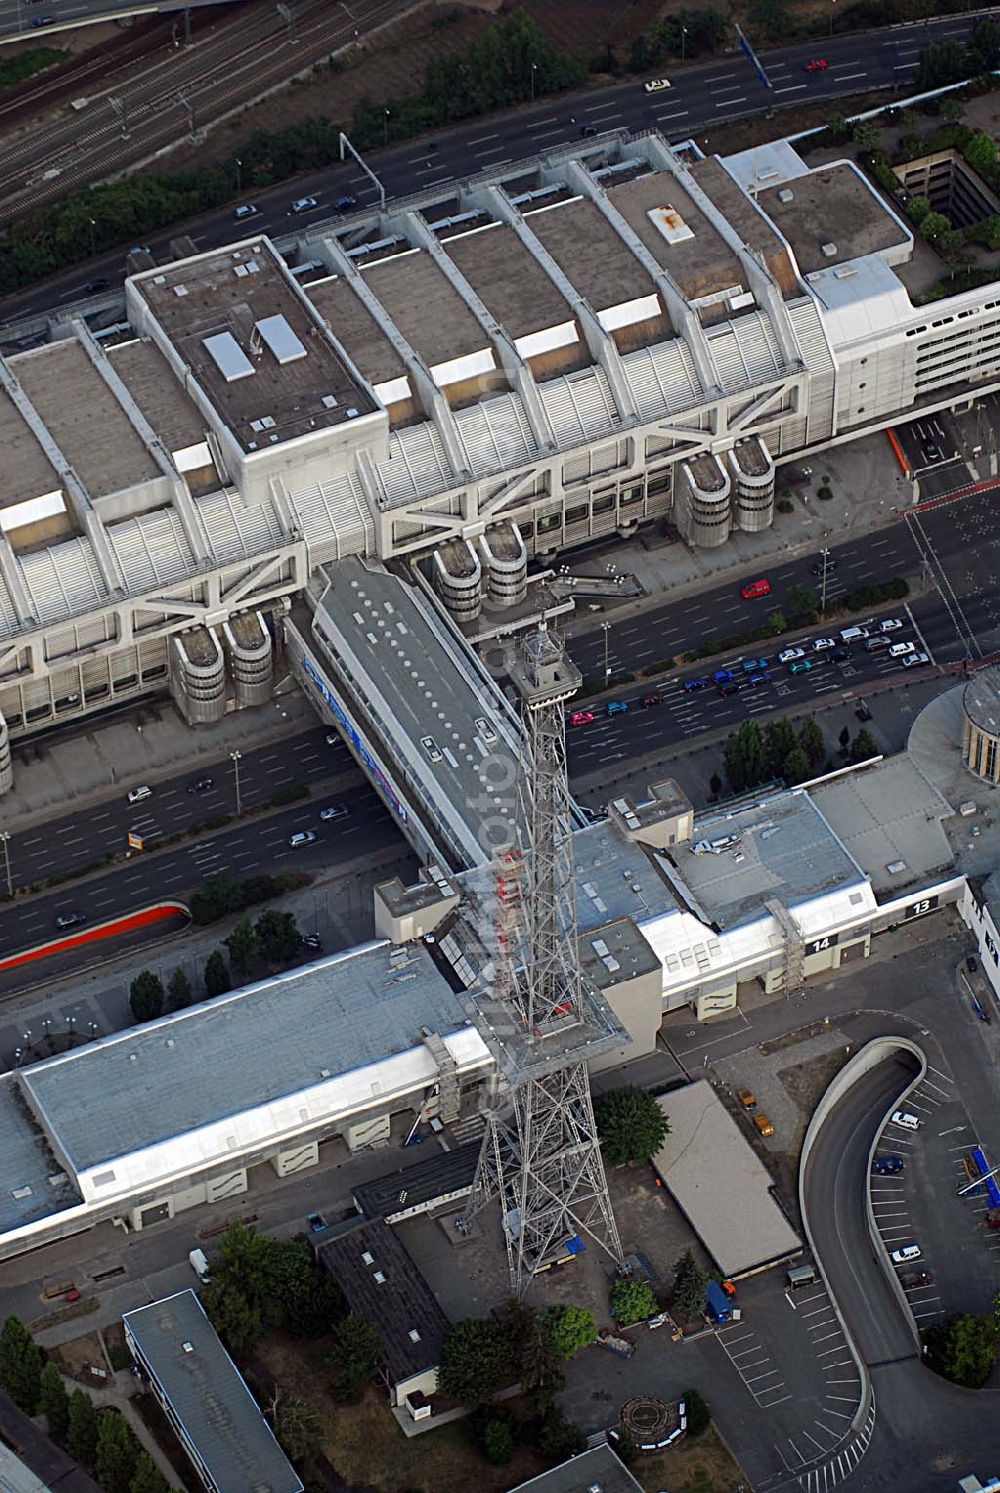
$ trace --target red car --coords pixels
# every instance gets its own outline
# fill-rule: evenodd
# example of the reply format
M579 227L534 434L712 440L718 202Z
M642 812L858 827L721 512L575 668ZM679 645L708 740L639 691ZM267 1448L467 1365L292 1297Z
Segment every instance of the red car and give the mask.
M572 713L570 717L570 726L582 726L593 722L594 718L593 712L586 710L580 710Z
M820 72L827 69L828 65L826 59L821 58L817 58L809 61L805 66L805 72L810 73Z
M768 596L771 592L771 586L768 580L764 579L759 579L746 585L741 588L741 595L744 600L755 599Z

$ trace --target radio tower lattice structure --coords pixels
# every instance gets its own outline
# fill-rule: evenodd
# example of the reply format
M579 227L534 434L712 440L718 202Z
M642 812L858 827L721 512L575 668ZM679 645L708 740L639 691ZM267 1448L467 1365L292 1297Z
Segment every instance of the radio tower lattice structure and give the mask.
M621 1264L622 1252L610 1201L593 1111L586 1061L616 1041L617 1028L584 985L577 942L572 810L566 764L565 703L580 686L581 674L567 657L561 639L544 625L523 639L521 658L511 673L523 696L529 759L521 778L529 843L519 869L523 904L516 922L517 942L502 959L503 943L495 944L496 972L491 1004L509 1035L500 1052L510 1090L511 1112L489 1115L467 1219L492 1199L499 1198L513 1291L522 1297L536 1274L553 1262L573 1236L585 1236ZM504 918L504 933L510 936L512 920Z

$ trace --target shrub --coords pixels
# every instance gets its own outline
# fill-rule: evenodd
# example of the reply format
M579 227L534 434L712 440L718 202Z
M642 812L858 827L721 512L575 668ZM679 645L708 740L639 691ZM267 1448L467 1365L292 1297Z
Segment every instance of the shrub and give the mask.
M824 484L817 489L817 496L820 501L830 501L834 496L831 488L828 485Z
M707 1403L698 1390L694 1389L686 1389L682 1397L685 1405L687 1424L687 1435L693 1439L701 1435L708 1427L711 1422L711 1414Z
M595 1117L603 1152L608 1163L613 1166L646 1161L660 1149L670 1129L666 1117L654 1098L643 1089L627 1085L610 1090L598 1097L594 1105Z
M309 794L309 789L307 785L300 783L296 783L285 787L277 791L270 799L271 805L277 807L292 804L308 798Z
M794 504L789 498L780 498L777 503L777 509L779 513L787 514L794 511Z
M647 1283L628 1279L618 1279L612 1284L609 1294L609 1306L612 1315L619 1324L624 1327L646 1319L656 1313L658 1304L651 1288Z

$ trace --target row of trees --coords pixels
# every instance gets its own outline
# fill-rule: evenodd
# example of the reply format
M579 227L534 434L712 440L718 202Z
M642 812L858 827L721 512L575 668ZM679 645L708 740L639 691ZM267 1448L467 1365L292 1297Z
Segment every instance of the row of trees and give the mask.
M967 43L948 42L928 45L922 49L915 84L918 91L936 88L978 77L991 72L1000 65L1000 29L995 22L985 18L974 23Z
M272 969L290 963L302 955L302 933L293 914L269 909L253 923L248 916L239 920L221 948L214 950L205 963L203 980L205 998L214 998L230 990L234 982L243 983L249 980L258 968ZM138 1022L153 1020L166 1012L176 1011L190 1004L193 997L191 983L183 968L176 968L165 985L161 977L148 969L141 970L130 983L130 1004L134 1019Z
M261 875L238 879L226 873L221 873L207 879L191 899L191 912L194 923L205 926L310 884L311 877L302 873L285 873L277 876Z
M755 719L747 719L727 737L724 750L724 769L727 781L733 792L740 793L778 779L790 786L805 781L821 768L827 757L826 740L814 717L809 716L796 731L791 719L785 718L769 721L763 730Z
M0 1384L27 1415L44 1414L50 1436L84 1467L107 1493L168 1493L169 1485L147 1452L137 1442L123 1414L115 1408L98 1409L90 1397L79 1387L68 1393L62 1376L55 1362L47 1361L25 1324L15 1316L8 1316L0 1333Z

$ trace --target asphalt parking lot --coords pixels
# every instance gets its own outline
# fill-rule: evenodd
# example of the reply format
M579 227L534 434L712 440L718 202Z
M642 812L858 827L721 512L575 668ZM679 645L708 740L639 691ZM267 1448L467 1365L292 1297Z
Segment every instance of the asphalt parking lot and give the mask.
M894 428L913 473L919 478L920 495L923 500L939 497L967 486L974 480L964 460L966 442L954 416L947 410Z

